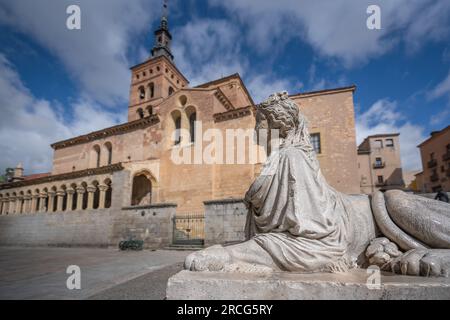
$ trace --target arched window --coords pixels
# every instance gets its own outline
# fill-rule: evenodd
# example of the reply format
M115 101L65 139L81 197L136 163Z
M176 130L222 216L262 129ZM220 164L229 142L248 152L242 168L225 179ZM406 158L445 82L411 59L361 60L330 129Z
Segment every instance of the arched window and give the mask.
M105 148L107 159L106 157L107 162L106 160L107 165L111 165L112 163L112 144L110 142L106 142L104 145L104 150Z
M144 112L140 107L137 111L137 113L139 117L139 119L143 119L144 117Z
M155 91L155 87L153 82L151 83L150 83L148 87L149 89L149 94L150 98L154 98Z
M196 116L196 112L193 112L189 117L189 124L190 136L191 142L195 142L195 130Z
M105 208L109 208L111 207L112 199L112 183L110 179L106 179L104 182L108 187L107 191L106 189L105 200Z
M99 183L96 181L95 180L92 184L93 187L95 187L95 190L93 200L93 209L98 209L99 205L100 191L98 187Z
M168 94L170 96L174 93L174 89L171 87L169 87Z
M40 206L40 201L41 199L40 194L40 190L38 189L36 189L35 192L36 197L35 206L32 210L35 212L39 212Z
M180 144L181 140L181 115L177 115L174 120L175 130L175 145L176 145Z
M152 184L149 178L144 174L139 174L133 178L131 206L147 205L151 204L151 200Z
M67 209L75 211L77 207L78 195L77 189L77 185L76 184L72 184L71 187L74 191L72 198L72 207Z
M100 148L98 145L94 145L91 151L91 155L90 159L91 167L100 167L100 155L101 153Z
M141 100L145 99L145 88L141 86L138 90L139 90L139 99Z

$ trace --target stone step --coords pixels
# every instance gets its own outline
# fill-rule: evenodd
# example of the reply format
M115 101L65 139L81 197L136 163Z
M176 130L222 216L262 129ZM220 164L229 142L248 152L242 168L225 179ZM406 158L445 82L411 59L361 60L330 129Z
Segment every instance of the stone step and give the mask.
M170 250L187 251L196 251L204 249L204 247L200 245L170 245L170 246L163 248L166 250Z

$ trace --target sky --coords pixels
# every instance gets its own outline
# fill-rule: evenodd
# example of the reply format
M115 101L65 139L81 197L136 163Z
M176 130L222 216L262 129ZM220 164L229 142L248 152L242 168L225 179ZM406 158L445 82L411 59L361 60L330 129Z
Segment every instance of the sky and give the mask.
M370 134L399 132L402 163L404 170L416 170L422 167L417 145L428 137L430 132L450 126L450 1L416 0L303 0L209 0L169 0L169 25L173 38L172 50L177 66L193 86L238 72L257 103L274 92L284 90L293 93L356 85L355 102L357 143ZM162 0L0 0L0 171L23 162L26 174L51 171L52 161L51 143L111 126L126 121L131 73L129 68L148 59L153 42L153 32L158 26L162 10ZM81 8L81 30L70 30L66 27L67 7L74 4ZM380 7L381 29L370 30L367 26L367 7L374 4Z

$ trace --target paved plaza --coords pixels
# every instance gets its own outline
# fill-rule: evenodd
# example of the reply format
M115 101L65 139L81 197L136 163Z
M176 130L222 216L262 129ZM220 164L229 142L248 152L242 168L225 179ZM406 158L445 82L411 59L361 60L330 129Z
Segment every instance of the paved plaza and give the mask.
M163 250L153 251L148 250L123 252L116 249L84 248L66 248L0 247L0 299L164 299L167 279L173 274L181 270L184 259L190 252L186 251ZM67 267L74 264L81 268L81 290L68 290L66 284L67 280L70 275L66 273Z

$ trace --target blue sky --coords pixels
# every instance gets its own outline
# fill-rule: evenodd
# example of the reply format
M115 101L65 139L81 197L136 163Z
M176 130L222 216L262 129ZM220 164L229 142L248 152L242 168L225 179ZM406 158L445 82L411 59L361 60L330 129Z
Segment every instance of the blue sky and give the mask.
M276 1L254 0L205 1L195 0L171 0L169 19L176 65L194 85L239 72L256 101L260 101L275 91L286 90L292 93L338 87L357 84L355 99L358 142L371 133L401 132L402 165L408 170L420 168L421 164L416 146L434 130L439 130L450 124L450 1L415 0L377 1L355 0L317 1L284 0ZM0 147L2 151L0 170L23 161L27 173L51 170L51 143L126 121L130 76L128 68L148 58L153 42L153 33L161 14L161 0L71 0L0 0ZM66 28L66 7L77 3L81 9L81 31L71 31ZM369 30L366 26L368 4L378 4L381 9L381 30Z

